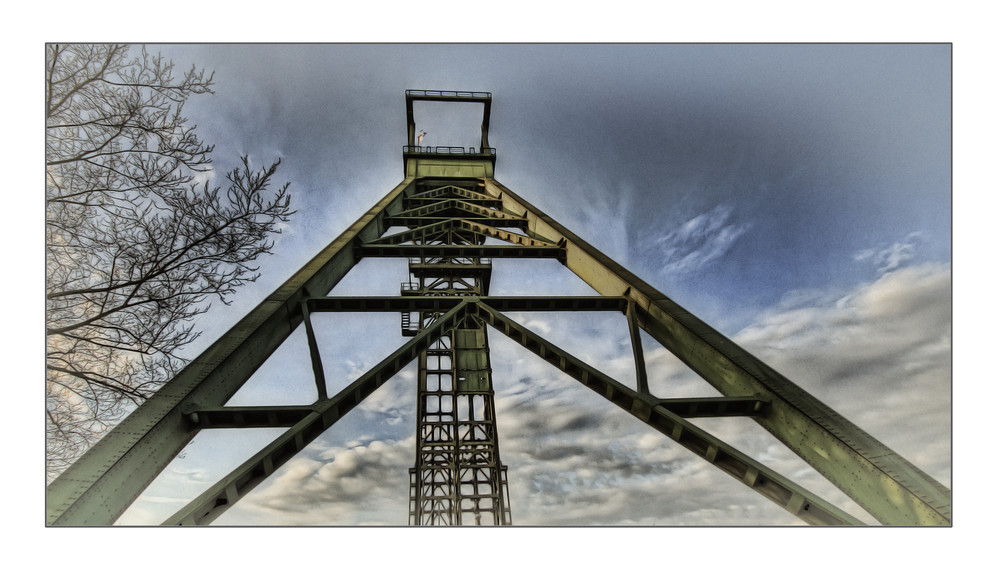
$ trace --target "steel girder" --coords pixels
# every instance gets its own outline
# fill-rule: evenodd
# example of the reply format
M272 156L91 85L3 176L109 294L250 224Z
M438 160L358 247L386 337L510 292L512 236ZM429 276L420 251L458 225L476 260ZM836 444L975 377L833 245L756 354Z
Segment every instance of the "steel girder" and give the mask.
M409 521L410 525L467 524L510 525L511 521L505 467L501 461L499 439L497 434L492 371L485 324L470 316L423 352L418 359L416 415L416 445L414 465L410 470ZM409 232L392 236L410 241L416 245L477 245L486 241L482 229L491 226L466 222L465 217L491 221L494 226L524 226L524 219L516 219L498 209L499 201L487 199L479 183L467 183L463 192L454 184L443 186L444 193L423 191L422 196L437 195L435 200L422 200L419 206L413 207L413 199L403 200L406 211L387 219L391 224L412 228ZM440 295L442 288L452 297L481 297L488 294L493 262L488 258L435 256L408 259L410 295ZM418 311L417 328L413 328L412 311L401 312L401 331L407 336L435 323L437 310ZM474 194L484 199L471 203L460 198ZM436 219L445 215L447 230Z

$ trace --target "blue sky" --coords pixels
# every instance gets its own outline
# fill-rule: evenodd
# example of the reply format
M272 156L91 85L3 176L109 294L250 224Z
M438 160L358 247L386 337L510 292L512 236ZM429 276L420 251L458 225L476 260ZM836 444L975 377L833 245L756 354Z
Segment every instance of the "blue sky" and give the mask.
M947 485L951 478L951 47L944 45L156 45L182 69L193 63L216 71L216 95L191 101L185 110L205 140L216 143L215 171L224 172L245 152L258 165L282 158L279 179L291 181L297 215L278 239L257 283L241 291L232 307L216 307L203 322L206 343L217 337L400 181L405 140L404 89L489 90L494 96L490 141L497 150L497 179L719 330L725 333ZM502 458L509 467L513 521L531 525L790 525L798 521L499 336L491 336ZM409 368L219 520L220 524L316 525L406 524L406 470L413 462L413 367ZM262 431L200 435L122 519L123 524L156 524L275 435ZM604 316L525 314L516 318L618 379L634 382L625 321ZM369 320L347 315L326 318L325 362L332 389L350 382L403 341L393 314ZM232 403L306 403L312 396L305 342L299 333L289 340ZM817 475L744 420L707 420L700 424L861 517ZM492 290L496 294L589 294L589 289L556 262L497 262ZM714 394L647 336L643 341L653 390L665 396ZM395 294L407 271L399 260L367 260L331 294ZM467 115L437 116L438 109L417 107L417 126L429 132L425 145L475 145L478 136Z

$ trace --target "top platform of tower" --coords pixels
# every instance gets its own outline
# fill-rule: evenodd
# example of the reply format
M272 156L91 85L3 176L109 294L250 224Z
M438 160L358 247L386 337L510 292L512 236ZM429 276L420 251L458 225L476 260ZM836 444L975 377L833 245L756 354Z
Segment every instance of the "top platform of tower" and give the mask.
M409 172L409 163L416 160L437 159L465 161L469 160L488 161L490 174L496 161L496 149L490 147L488 139L492 94L488 92L467 91L411 90L405 92L407 124L407 145L403 147L404 167ZM483 116L481 126L481 144L479 148L471 148L447 146L422 146L418 144L414 114L414 105L415 101L428 101L462 103L477 103L483 105Z

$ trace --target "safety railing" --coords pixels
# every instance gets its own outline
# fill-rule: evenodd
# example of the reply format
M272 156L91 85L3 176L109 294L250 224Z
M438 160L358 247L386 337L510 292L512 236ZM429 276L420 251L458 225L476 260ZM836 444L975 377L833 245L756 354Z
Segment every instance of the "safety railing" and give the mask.
M467 98L471 97L478 98L492 98L491 92L447 91L425 90L417 90L407 89L405 95L414 96L443 97Z
M444 146L427 146L403 145L403 153L416 154L451 155L496 155L496 149L492 147L482 149L478 149L474 147Z
M420 267L446 264L451 265L488 266L492 266L492 258L486 257L444 257L426 258L412 257L407 259L409 267L422 266Z

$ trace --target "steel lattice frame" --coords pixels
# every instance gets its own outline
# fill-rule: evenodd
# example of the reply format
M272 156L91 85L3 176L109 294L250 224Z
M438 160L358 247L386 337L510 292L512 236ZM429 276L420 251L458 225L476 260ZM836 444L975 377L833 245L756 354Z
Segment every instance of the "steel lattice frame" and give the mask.
M505 468L500 460L491 369L484 322L470 315L461 325L440 338L418 357L417 436L415 467L410 470L410 498L409 521L411 525L509 525L511 521ZM418 191L404 201L405 211L395 216L411 228L407 235L416 245L481 245L486 238L460 226L444 223L439 217L452 215L472 203L477 214L489 216L500 212L475 204L479 202L499 206L499 201L489 199L477 189L481 183L466 183L464 188L453 184L425 188L418 184ZM409 260L412 279L401 286L401 295L434 296L483 296L487 294L492 267L488 258L421 257ZM411 336L433 324L439 315L431 311L419 312L419 326L415 328L410 312L401 312L403 335Z
M858 520L690 422L687 417L738 415L750 416L884 525L951 525L950 490L493 179L496 154L487 144L491 96L484 93L406 92L409 143L404 149L404 179L398 186L64 472L47 489L47 525L111 525L157 475L200 430L223 427L286 427L284 433L167 520L165 524L205 524L215 519L410 362L418 360L426 374L444 367L425 360L444 350L456 375L463 357L455 344L457 331L483 332L483 325L506 336L787 511L812 524L861 525ZM490 273L465 266L445 280L404 287L399 297L327 297L327 293L365 256L441 260L505 258L556 258L597 292L595 297L491 297L482 282L481 295L471 295L468 286ZM402 346L336 395L327 395L324 372L309 316L314 312L360 312L419 314L419 323L403 323L413 334ZM627 320L633 341L637 380L634 388L614 380L505 316L505 311L616 311ZM317 400L308 406L229 407L224 404L299 325L305 325L315 373ZM479 150L414 147L413 102L427 100L483 104L483 144ZM639 331L644 330L722 394L718 398L670 399L650 394L646 381ZM495 421L483 439L492 439L489 455L491 495L501 524L509 519L503 467L497 454ZM451 485L475 476L458 471ZM420 498L415 486L411 490L411 512ZM386 233L391 226L405 226L404 232ZM481 345L474 341L470 354L476 358ZM486 245L487 236L505 245Z

